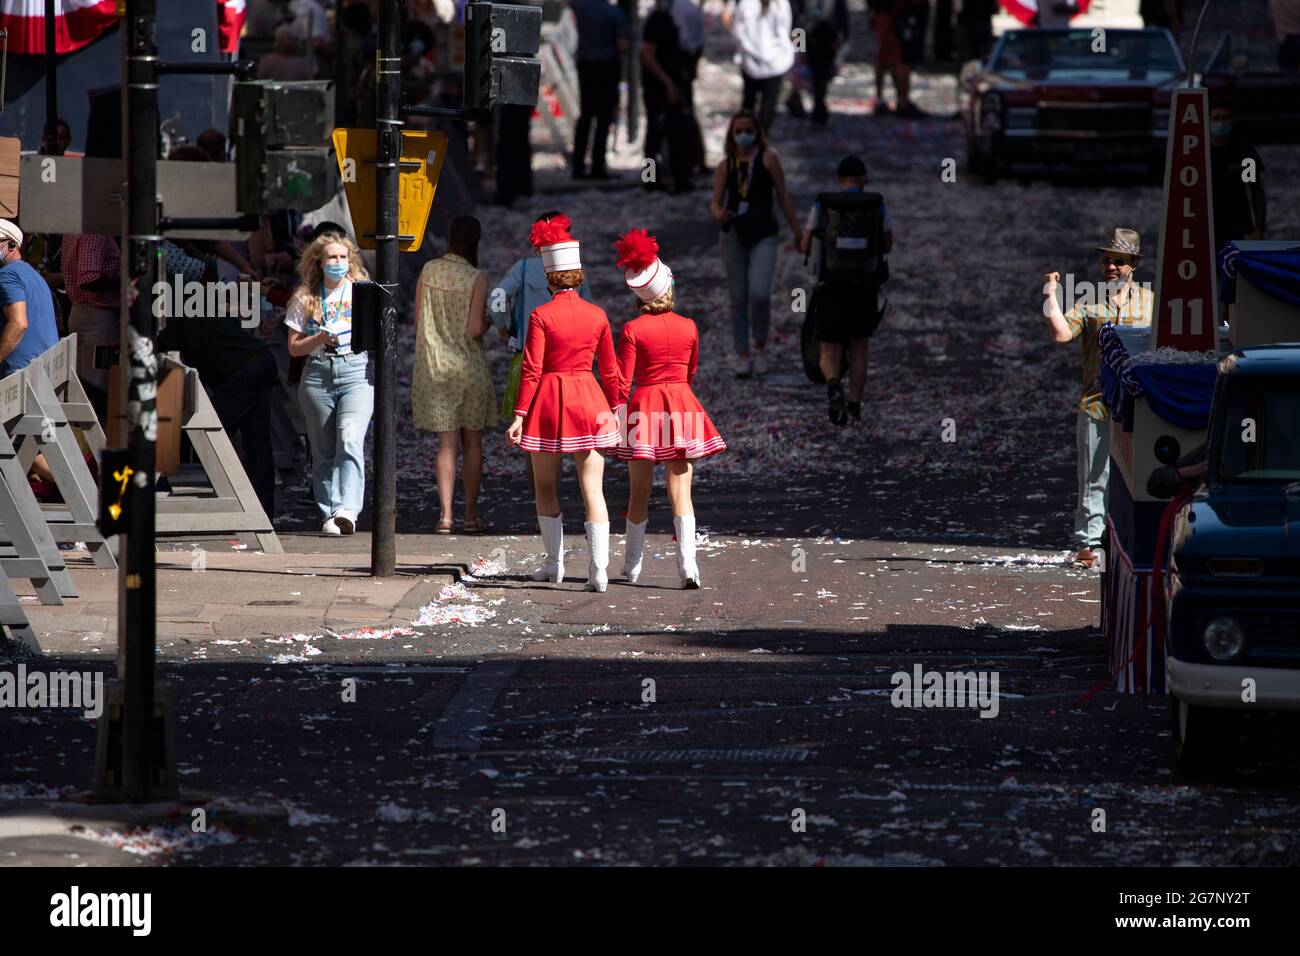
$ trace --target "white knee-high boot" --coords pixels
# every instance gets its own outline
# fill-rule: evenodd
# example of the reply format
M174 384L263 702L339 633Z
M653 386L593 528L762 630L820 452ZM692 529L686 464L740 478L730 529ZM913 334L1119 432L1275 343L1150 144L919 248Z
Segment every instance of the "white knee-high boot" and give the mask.
M547 555L544 564L533 573L534 581L544 581L561 582L564 576L564 544L562 516L548 516L537 514Z
M648 519L638 523L630 521L626 522L625 543L625 558L623 572L625 579L630 583L636 583L642 568L642 557L644 542Z
M678 545L678 569L682 588L696 589L701 586L700 576L695 557L695 519L693 515L674 517L674 524Z
M608 561L609 521L586 523L585 528L588 540L589 552L588 580L586 584L586 590L601 592L606 591L608 582L607 571Z

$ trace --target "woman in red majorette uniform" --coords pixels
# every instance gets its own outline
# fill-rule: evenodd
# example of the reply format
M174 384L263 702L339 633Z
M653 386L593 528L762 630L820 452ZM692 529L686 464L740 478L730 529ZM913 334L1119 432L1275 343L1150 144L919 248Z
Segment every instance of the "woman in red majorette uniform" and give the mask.
M552 299L531 311L514 418L506 437L532 455L536 509L547 555L545 563L534 574L534 580L562 581L564 573L562 516L556 486L560 454L573 454L585 507L589 557L587 590L606 591L609 521L602 490L604 451L616 447L619 437L617 418L611 407L618 400L619 376L608 317L602 309L581 299L576 291L583 281L579 243L570 236L568 216L559 215L533 224L529 239L541 255ZM600 381L592 374L593 356L599 360Z
M629 500L627 514L624 578L634 584L639 576L655 462L665 462L667 490L673 512L678 548L678 573L683 588L700 588L700 576L695 557L695 522L690 492L694 461L723 451L727 447L690 387L698 366L698 330L693 320L676 314L673 274L658 257L658 242L643 229L629 231L616 241L617 265L625 270L625 281L637 298L640 315L623 326L619 352L621 389L619 404L625 404L624 437L615 453L629 462ZM636 387L629 401L628 394L634 383Z

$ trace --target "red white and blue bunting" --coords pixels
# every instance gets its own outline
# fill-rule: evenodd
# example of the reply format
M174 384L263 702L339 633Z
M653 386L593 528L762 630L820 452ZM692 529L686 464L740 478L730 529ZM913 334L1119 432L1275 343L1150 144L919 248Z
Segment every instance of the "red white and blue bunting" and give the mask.
M1116 689L1122 693L1165 693L1165 667L1162 634L1155 628L1154 617L1158 612L1152 603L1152 571L1150 567L1134 566L1120 545L1113 523L1108 519L1110 544L1106 551L1106 591L1103 602L1103 633L1108 649L1108 668L1116 681Z
M1051 4L1057 0L1000 0L1000 4L1003 10L1027 26L1032 25L1039 9L1040 3ZM1076 0L1075 5L1079 14L1086 13L1090 4L1090 0Z
M116 0L55 0L55 41L57 54L66 54L86 46L116 24L118 19ZM45 0L0 0L0 26L8 32L8 53L22 55L45 55Z

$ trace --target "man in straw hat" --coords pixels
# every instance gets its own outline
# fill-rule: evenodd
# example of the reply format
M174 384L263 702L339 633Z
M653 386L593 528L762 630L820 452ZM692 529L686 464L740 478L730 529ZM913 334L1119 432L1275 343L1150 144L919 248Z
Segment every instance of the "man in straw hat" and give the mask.
M1076 426L1078 500L1074 523L1075 562L1087 568L1096 565L1104 519L1109 466L1108 416L1097 381L1101 358L1097 332L1107 322L1127 326L1150 326L1155 300L1149 288L1133 283L1133 272L1141 260L1139 234L1133 229L1115 228L1106 243L1099 247L1102 282L1091 294L1093 287L1087 283L1074 287L1086 293L1063 314L1056 295L1061 273L1051 272L1044 274L1044 314L1057 344L1081 340L1083 367L1082 387Z

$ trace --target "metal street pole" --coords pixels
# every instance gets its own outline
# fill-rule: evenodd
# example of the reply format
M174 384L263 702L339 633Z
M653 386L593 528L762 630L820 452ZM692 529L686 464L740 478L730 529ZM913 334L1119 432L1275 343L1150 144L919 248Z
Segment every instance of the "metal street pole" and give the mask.
M352 109L350 77L344 66L345 54L343 11L343 4L339 3L335 11L333 43L334 108L336 126L347 127L352 125L351 107Z
M394 424L396 383L395 354L396 297L398 290L398 187L402 121L400 117L401 68L399 0L380 0L378 20L377 86L376 253L376 283L381 287L382 309L379 349L374 352L375 396L372 497L372 575L384 577L395 574L395 502L396 486Z
M156 0L127 0L124 40L123 135L126 179L124 264L139 295L131 307L123 312L121 363L125 385L126 430L132 482L129 498L128 529L120 545L118 637L119 641L118 677L124 684L122 782L127 802L148 801L153 790L156 594L155 563L156 360L153 351L155 324L152 308L158 249L157 155L158 151Z
M45 0L44 8L45 68L45 84L46 114L45 127L53 138L56 134L56 122L58 117L57 62L55 23L55 0Z

